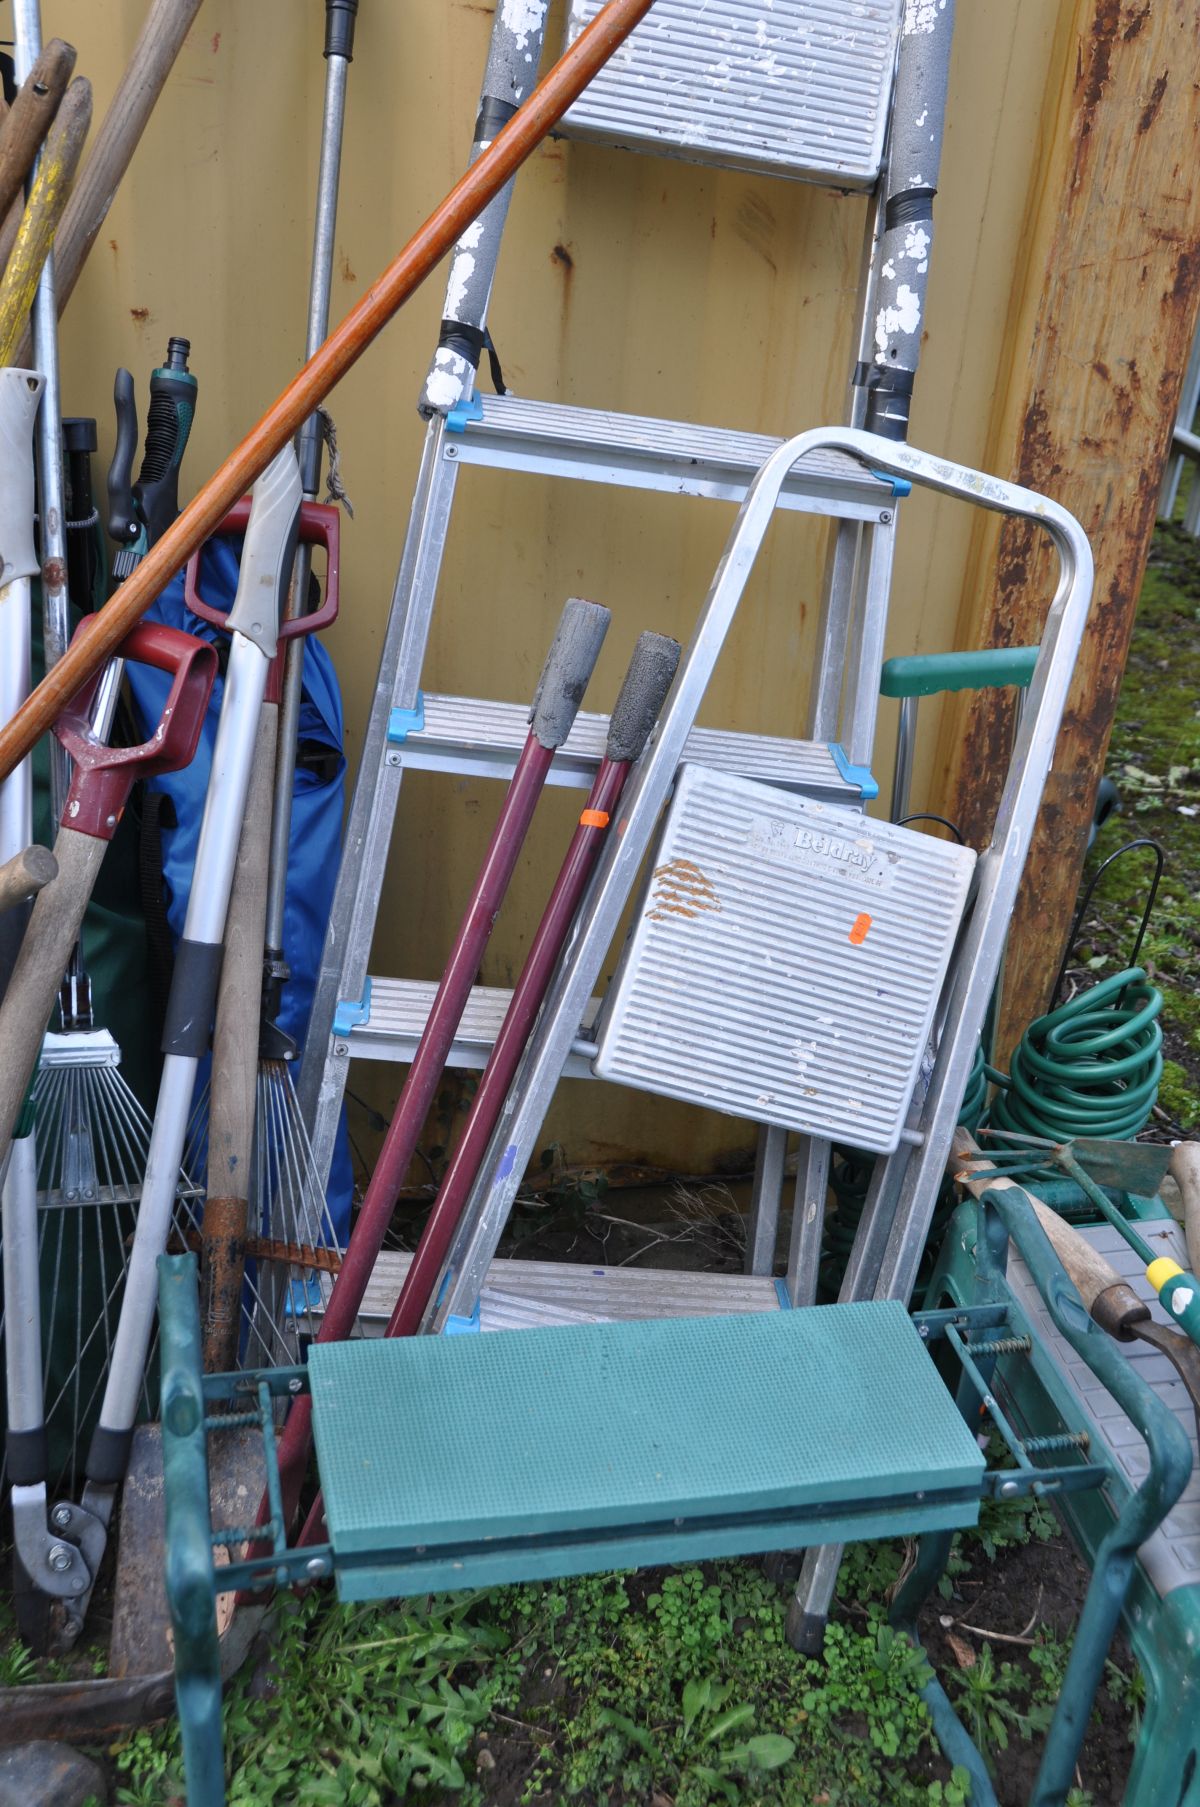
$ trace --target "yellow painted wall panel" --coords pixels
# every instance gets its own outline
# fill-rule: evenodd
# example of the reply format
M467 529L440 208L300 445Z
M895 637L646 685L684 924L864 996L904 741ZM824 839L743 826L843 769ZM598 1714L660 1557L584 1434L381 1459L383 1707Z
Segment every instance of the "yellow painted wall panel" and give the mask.
M509 383L521 394L781 434L841 419L854 347L864 199L560 141L542 146L518 181L490 317ZM112 441L111 379L119 362L134 369L140 393L171 332L190 336L201 399L183 478L188 495L300 366L324 73L322 0L206 0L72 301L62 328L65 407L99 417L102 472ZM729 506L472 470L461 482L427 668L428 687L523 699L531 691L563 599L572 592L606 602L616 615L589 704L608 706L637 632L648 626L686 638L733 517ZM984 4L961 3L913 442L971 464L983 459L1002 362L1006 313L1037 173L1040 122L1060 0ZM481 0L363 0L350 86L332 311L338 319L460 172L469 145L492 8ZM414 403L434 342L443 299L440 274L413 300L331 398L356 518L344 528L344 617L328 638L343 683L351 761L360 746L422 435ZM706 722L788 734L802 725L825 531L789 514L774 529L702 715ZM491 785L418 775L406 785L373 958L374 970L434 976L440 967L498 796ZM752 1140L746 1127L606 1087L566 1086L547 1131L573 1158L643 1155L695 1171ZM888 651L951 648L974 531L969 512L920 500L905 508ZM484 967L489 982L508 981L527 945L579 797L550 797ZM75 42L102 114L143 17L136 0L46 0L44 27ZM913 805L931 796L938 711L927 706ZM353 1085L388 1108L398 1075L359 1067ZM886 795L895 719L885 705L877 766Z

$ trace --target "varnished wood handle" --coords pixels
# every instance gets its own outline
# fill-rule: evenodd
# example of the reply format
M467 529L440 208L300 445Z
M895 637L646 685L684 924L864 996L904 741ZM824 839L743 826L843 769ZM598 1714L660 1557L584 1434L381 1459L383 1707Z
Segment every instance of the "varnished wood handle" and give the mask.
M1012 1189L1023 1191L1064 1268L1079 1292L1090 1314L1098 1299L1111 1288L1122 1284L1119 1274L1090 1243L1040 1200L1012 1180L988 1168L986 1153L980 1150L968 1131L961 1128L955 1131L949 1165L953 1177L978 1199L986 1192ZM972 1162L980 1162L980 1172L972 1172Z

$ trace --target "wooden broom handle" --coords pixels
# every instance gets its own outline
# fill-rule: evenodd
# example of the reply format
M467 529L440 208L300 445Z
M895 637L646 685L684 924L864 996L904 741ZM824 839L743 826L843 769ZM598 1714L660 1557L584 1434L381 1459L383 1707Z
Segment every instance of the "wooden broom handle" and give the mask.
M346 317L100 611L88 636L76 639L0 732L0 780L8 776L55 719L67 700L97 671L170 580L345 373L510 178L649 10L653 0L611 0L600 12Z
M1183 1205L1186 1240L1192 1272L1200 1271L1200 1141L1183 1141L1176 1146L1172 1153L1169 1169L1180 1189Z
M48 43L38 57L5 116L0 132L0 220L4 219L18 196L35 157L53 122L73 71L76 54L71 46L56 38Z
M215 1013L209 1118L206 1196L202 1222L201 1297L202 1356L206 1372L225 1371L236 1366L254 1139L271 823L279 709L275 702L262 703L251 775L224 934L224 949Z
M0 912L33 897L55 878L58 868L53 855L47 848L34 844L15 855L0 866Z
M57 877L38 894L0 1010L0 1166L2 1166L40 1050L61 979L76 941L95 880L108 845L105 840L65 828L57 836L54 853L58 868Z
M1101 1295L1121 1282L1119 1274L1090 1243L1040 1200L1015 1182L986 1165L976 1174L971 1171L971 1162L988 1163L988 1156L974 1141L969 1132L960 1127L954 1134L948 1172L975 1197L980 1198L985 1192L1012 1189L1023 1192L1055 1252L1090 1313Z

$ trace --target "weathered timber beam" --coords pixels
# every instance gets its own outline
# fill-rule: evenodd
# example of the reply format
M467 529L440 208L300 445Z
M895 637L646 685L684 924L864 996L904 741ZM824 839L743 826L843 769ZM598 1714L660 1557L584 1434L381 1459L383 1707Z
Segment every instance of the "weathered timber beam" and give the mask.
M1045 147L1030 200L1026 258L1014 279L1008 343L990 431L988 466L1063 503L1079 517L1092 543L1097 568L1093 608L1013 927L998 1052L1006 1054L1029 1021L1044 1008L1070 922L1154 524L1160 476L1172 435L1200 299L1200 113L1196 103L1196 11L1192 0L1078 0L1059 40L1063 60L1047 85ZM980 533L976 584L969 584L960 618L959 645L1025 644L1038 639L1051 587L1043 537L1027 525L1005 524L999 534ZM1011 736L1011 700L995 692L977 701L965 698L945 712L939 751L944 784L939 807L979 846L990 831Z

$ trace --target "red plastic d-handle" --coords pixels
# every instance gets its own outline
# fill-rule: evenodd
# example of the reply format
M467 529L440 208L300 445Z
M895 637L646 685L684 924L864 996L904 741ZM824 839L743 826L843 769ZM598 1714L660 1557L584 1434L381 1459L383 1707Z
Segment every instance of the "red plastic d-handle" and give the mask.
M324 546L327 562L323 602L317 610L290 618L280 623L277 637L281 640L320 631L337 619L339 604L340 534L341 517L338 508L331 504L303 501L299 517L300 542ZM223 630L228 612L214 608L203 600L198 591L200 561L203 548L199 548L188 561L185 577L185 604L194 615ZM252 498L246 495L227 513L215 530L215 534L232 535L245 532L249 521Z
M94 677L75 697L54 724L54 732L75 763L61 821L62 826L106 840L112 837L135 781L185 767L195 755L218 666L216 649L203 640L163 624L142 622L120 643L116 656L172 674L172 682L156 730L146 741L135 747L110 747L96 737L87 716L99 679ZM99 617L90 615L81 622L76 635L87 633Z

